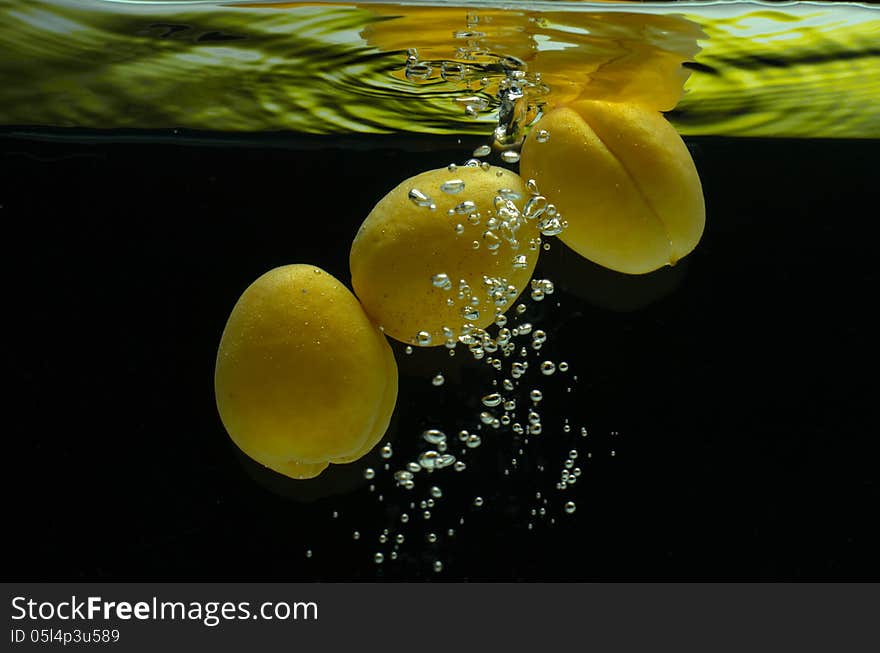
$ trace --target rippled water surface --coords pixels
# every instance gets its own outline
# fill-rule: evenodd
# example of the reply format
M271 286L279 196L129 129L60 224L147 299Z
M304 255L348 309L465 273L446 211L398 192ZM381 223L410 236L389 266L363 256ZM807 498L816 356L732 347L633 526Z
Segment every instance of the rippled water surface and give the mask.
M314 134L412 132L424 134L484 133L497 108L491 86L480 86L479 79L497 80L499 56L514 55L542 76L552 96L560 100L581 93L617 99L647 98L666 111L682 100L670 117L682 133L692 135L880 137L880 9L868 5L808 3L777 5L745 2L644 4L549 2L468 3L467 8L446 3L239 3L158 1L0 0L0 74L13 81L0 88L0 124L8 126L153 129L180 128L241 132L288 131ZM430 67L417 78L405 76L406 52L413 47ZM460 97L482 96L475 115L466 115Z

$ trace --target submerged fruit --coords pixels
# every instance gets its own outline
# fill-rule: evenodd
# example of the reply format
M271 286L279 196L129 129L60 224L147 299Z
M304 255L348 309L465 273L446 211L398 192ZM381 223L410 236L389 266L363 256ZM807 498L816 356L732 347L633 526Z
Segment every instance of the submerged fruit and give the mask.
M393 413L397 395L397 369L392 350L382 333L371 323L355 297L337 279L318 268L307 265L288 265L268 271L247 288L232 310L221 339L215 369L215 395L222 422L236 445L255 461L291 478L316 477L330 463L348 463L366 454L383 436Z
M633 274L646 273L676 262L694 249L701 237L705 222L705 208L700 180L689 152L678 134L659 112L641 105L581 100L549 112L530 133L522 149L521 170L522 177L535 179L539 188L557 207L569 224L559 238L585 258L617 271ZM550 138L539 139L537 135L543 129Z
M379 201L359 229L352 246L350 260L353 287L368 314L390 336L403 342L424 346L444 344L458 337L466 323L483 329L495 319L496 313L505 311L527 285L540 252L536 222L525 218L521 212L530 195L522 178L503 168L467 166L432 170L407 179Z

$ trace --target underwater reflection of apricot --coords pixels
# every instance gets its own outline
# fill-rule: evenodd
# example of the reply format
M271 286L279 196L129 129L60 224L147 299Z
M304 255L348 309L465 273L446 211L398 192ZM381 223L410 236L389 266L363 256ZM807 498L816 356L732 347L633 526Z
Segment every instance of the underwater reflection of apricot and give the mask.
M641 104L659 111L671 110L680 100L689 72L682 64L693 59L701 49L697 41L706 37L698 25L680 16L614 12L573 13L428 7L406 7L362 4L380 18L366 27L361 34L368 44L386 52L417 48L420 59L462 61L477 67L490 65L501 56L512 55L524 61L531 71L540 72L543 81L552 91L547 101L550 106L566 103L580 97ZM460 47L470 52L465 59Z

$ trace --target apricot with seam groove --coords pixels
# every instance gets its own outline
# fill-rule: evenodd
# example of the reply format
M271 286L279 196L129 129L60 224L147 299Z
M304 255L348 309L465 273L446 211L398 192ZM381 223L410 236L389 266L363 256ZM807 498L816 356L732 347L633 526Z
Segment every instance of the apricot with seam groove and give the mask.
M560 211L569 226L559 236L562 241L585 258L619 272L642 274L676 262L694 249L701 238L705 222L705 206L699 177L689 152L678 134L659 112L641 105L590 100L579 100L548 112L532 129L522 149L521 175L536 180L539 189ZM549 139L537 138L541 131L549 133Z

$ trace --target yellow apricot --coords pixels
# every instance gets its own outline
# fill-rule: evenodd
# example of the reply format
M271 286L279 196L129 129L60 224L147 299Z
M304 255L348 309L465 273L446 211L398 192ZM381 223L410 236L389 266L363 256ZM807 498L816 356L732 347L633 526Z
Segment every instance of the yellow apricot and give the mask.
M506 310L527 285L535 266L540 249L535 239L540 235L534 220L527 220L519 214L530 195L521 177L503 168L463 166L451 171L446 168L424 172L404 181L380 200L360 227L350 250L350 265L354 290L370 317L388 335L400 341L423 346L438 345L460 334L465 323L483 329L493 321L497 311Z
M393 353L385 337L369 320L353 294L333 276L311 265L288 265L268 271L247 288L233 308L220 341L215 370L215 396L221 419L233 442L252 459L291 478L310 478L318 475L331 463L352 462L367 453L385 433L395 406L397 394L397 368Z
M558 236L571 248L586 258L608 268L629 274L642 274L676 262L694 249L701 238L705 222L705 206L699 177L689 152L678 134L659 112L641 105L588 100L580 100L548 112L532 130L523 146L521 161L521 174L536 181L540 192L556 205L569 227ZM543 131L549 133L549 139L538 135Z

